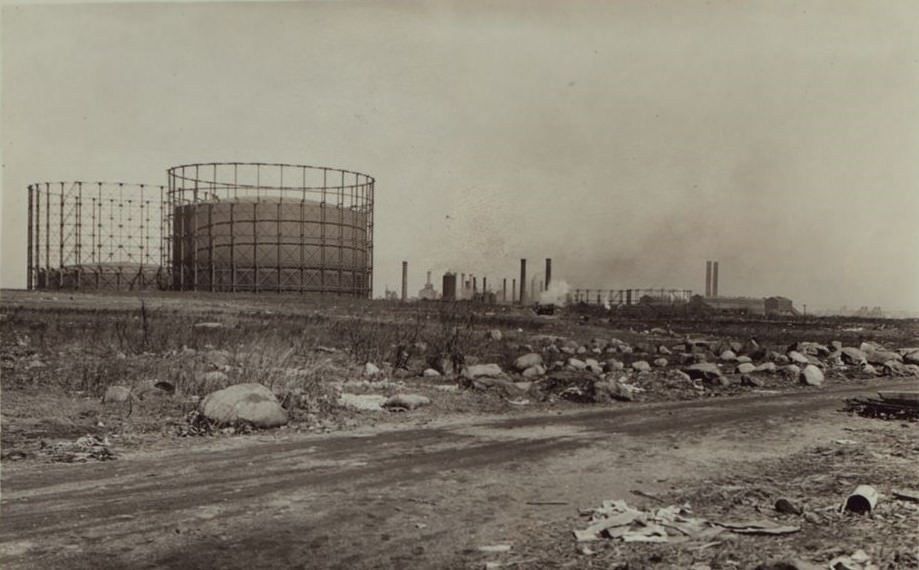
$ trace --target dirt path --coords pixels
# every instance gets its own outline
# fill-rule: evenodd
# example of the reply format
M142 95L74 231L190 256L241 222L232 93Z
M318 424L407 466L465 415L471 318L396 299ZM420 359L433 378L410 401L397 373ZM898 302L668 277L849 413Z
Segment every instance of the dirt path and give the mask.
M648 492L715 474L733 463L779 455L844 436L846 416L835 412L844 397L878 390L878 383L787 394L757 394L739 398L618 407L565 414L443 423L424 427L342 435L238 438L222 449L200 448L104 463L4 469L2 480L0 566L7 568L262 568L275 567L326 568L481 567L480 545L519 541L531 529L544 524L563 524L579 506L595 505L605 498L624 497L637 487ZM892 382L882 387L916 389L916 382Z

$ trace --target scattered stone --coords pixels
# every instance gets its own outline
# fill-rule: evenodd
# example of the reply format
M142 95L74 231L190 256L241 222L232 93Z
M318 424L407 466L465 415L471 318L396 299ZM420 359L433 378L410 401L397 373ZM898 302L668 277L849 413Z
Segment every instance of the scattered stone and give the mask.
M442 374L435 369L433 368L426 368L423 373L423 377L429 378L440 377L441 375Z
M823 519L817 514L811 511L806 511L803 516L804 520L812 524L819 525L823 523Z
M667 359L665 358L658 358L653 361L653 365L660 368L666 367L669 363Z
M225 324L218 322L201 322L193 325L193 328L198 329L218 329L225 328Z
M503 335L501 331L497 329L492 329L487 332L487 337L489 340L502 341Z
M581 370L586 369L587 365L585 361L572 357L567 360L567 365L572 368L576 370Z
M843 347L839 349L840 357L844 363L854 365L861 365L867 362L866 354L862 351L853 347Z
M363 374L368 377L374 377L380 375L382 372L380 368L371 362L367 362L364 366Z
M801 368L794 364L789 364L782 367L780 371L783 375L789 378L794 379L799 377L801 373Z
M824 380L824 374L817 366L811 365L807 365L800 373L800 379L803 384L814 386L821 386Z
M131 395L131 389L124 386L114 385L108 387L102 399L103 403L122 403L130 399Z
M785 498L781 498L776 501L774 507L776 511L783 514L787 514L800 515L803 511L800 506L796 504Z
M649 363L643 360L639 360L632 363L631 368L639 372L646 372L651 370L651 367Z
M810 360L804 355L797 351L793 350L787 353L787 355L791 362L800 365L806 365L810 364Z
M736 353L732 350L726 350L720 353L719 358L723 361L731 362L732 361L736 361L737 357Z
M388 400L385 396L375 394L357 394L343 393L339 396L338 403L340 406L360 411L383 411L382 405Z
M479 364L467 366L463 369L463 376L469 380L473 380L484 377L491 378L499 378L504 376L504 373L498 364L490 363L492 364Z
M382 405L384 408L395 409L413 410L430 404L431 400L424 396L416 394L396 394L387 399Z
M541 355L537 353L530 353L518 357L514 362L515 370L522 371L535 366L543 364L543 359Z
M736 357L736 361L740 364L747 363L752 363L752 359L749 356L743 355Z
M903 357L899 354L895 352L880 350L866 352L866 359L869 363L877 365L880 364L886 364L887 362L894 361L902 364Z
M538 364L528 368L522 372L522 376L526 378L534 378L544 376L546 372L545 366Z
M704 362L702 363L694 364L684 369L684 371L692 379L701 379L704 381L713 381L722 378L722 373L720 369L716 364Z
M754 372L759 372L774 373L777 369L777 365L773 362L765 362L755 367Z
M748 374L741 375L741 381L742 385L746 386L755 387L761 387L765 386L765 382L760 379L755 377Z
M861 369L863 373L875 376L878 375L877 369L872 365L866 362L862 365Z
M741 374L748 374L752 373L756 370L756 366L749 362L742 362L737 367L737 372Z
M625 366L624 367L624 363L616 359L609 359L605 361L605 367L607 371L623 370Z
M209 420L219 425L251 424L256 427L265 428L277 427L286 424L288 420L287 414L269 388L257 383L247 383L235 385L212 393L204 398L200 405L200 412Z
M908 349L911 351L904 353L903 358L904 362L911 364L919 364L919 349Z

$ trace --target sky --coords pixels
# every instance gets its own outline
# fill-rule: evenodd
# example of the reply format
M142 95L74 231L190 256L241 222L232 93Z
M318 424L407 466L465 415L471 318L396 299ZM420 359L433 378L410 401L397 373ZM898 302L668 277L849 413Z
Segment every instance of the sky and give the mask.
M374 295L400 287L401 260L409 261L411 293L422 287L426 270L487 274L490 284L518 276L520 258L528 258L530 277L551 257L554 277L579 288L678 288L704 292L705 260L719 260L721 295L785 296L814 308L879 306L919 312L919 32L919 2L826 1L400 2L15 4L5 0L0 15L0 130L3 168L0 248L0 287L24 287L26 185L37 180L103 180L165 184L168 166L211 161L284 162L346 168L376 177Z

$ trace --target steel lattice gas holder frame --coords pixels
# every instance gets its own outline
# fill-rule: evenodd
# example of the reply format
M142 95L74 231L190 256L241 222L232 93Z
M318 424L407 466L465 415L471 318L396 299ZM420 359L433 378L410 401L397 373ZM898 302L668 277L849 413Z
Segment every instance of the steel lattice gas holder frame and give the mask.
M234 163L183 164L169 169L165 227L170 229L167 266L172 268L172 287L177 290L324 293L369 297L372 292L374 179L366 174L334 168L275 163Z
M72 181L35 183L28 186L27 285L29 289L79 289L128 290L166 288L169 283L166 255L168 237L165 226L164 207L166 194L164 186L114 182L93 182Z

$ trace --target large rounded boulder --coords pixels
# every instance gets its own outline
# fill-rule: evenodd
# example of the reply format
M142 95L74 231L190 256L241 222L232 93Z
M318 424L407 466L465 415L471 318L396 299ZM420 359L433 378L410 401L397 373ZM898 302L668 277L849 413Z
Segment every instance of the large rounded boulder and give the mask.
M220 425L234 425L247 423L260 428L267 428L278 427L286 424L288 420L287 413L280 404L270 389L261 384L255 383L247 383L234 385L207 395L200 404L200 411L207 419Z

